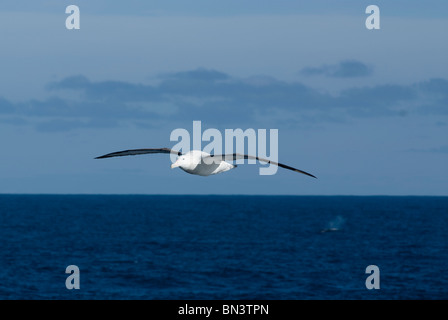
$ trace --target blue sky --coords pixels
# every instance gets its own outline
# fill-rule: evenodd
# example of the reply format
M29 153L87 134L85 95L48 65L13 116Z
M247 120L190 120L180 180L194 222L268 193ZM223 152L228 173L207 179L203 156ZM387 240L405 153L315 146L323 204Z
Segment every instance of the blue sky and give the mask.
M295 1L134 1L109 3L105 1L3 1L0 7L0 66L0 128L2 156L0 193L86 193L211 194L434 195L447 195L448 125L448 45L445 40L448 23L446 1ZM318 180L279 170L275 176L258 176L258 165L245 165L224 174L205 178L170 169L169 157L162 155L93 160L97 155L130 148L171 147L170 132L178 127L192 130L193 120L201 120L203 128L279 129L279 161L315 174ZM381 30L366 30L364 9L371 4L377 4L381 11ZM77 4L81 12L81 30L65 29L65 6Z

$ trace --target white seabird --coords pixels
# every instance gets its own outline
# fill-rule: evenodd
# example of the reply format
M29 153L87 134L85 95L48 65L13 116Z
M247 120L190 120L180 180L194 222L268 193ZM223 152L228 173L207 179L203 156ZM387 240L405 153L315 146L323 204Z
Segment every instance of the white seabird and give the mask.
M237 165L231 164L225 161L233 161L239 159L253 159L270 164L273 164L283 168L297 172L316 178L314 175L298 169L279 163L270 160L244 154L235 153L231 154L222 154L212 155L208 153L196 150L190 151L184 154L178 151L173 150L169 148L152 148L148 149L140 149L128 150L110 153L102 156L97 157L94 159L99 159L122 156L162 153L173 154L177 154L178 156L177 160L171 166L171 168L179 167L184 171L191 174L203 176L207 176L224 172L237 167Z

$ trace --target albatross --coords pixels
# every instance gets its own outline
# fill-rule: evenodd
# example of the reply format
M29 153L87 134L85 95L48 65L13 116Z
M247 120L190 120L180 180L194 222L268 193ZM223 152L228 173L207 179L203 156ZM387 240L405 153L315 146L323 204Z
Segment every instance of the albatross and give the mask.
M233 164L226 161L234 161L238 159L253 159L270 164L276 165L282 168L297 172L315 178L315 176L307 172L294 168L290 166L272 161L271 160L249 155L236 153L228 154L211 154L198 150L194 150L184 153L168 148L151 148L147 149L137 149L120 151L107 154L94 158L96 159L100 159L123 156L150 154L162 153L169 154L175 154L179 157L171 166L172 170L177 167L190 174L205 176L217 174L228 171L238 166Z

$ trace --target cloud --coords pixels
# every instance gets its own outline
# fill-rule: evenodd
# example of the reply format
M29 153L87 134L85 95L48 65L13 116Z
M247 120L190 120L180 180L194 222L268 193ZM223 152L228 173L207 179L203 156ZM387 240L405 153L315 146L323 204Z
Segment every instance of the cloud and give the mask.
M411 86L389 85L376 85L378 86L370 87L352 88L342 91L338 99L339 103L345 107L348 113L354 116L370 116L393 115L402 115L410 111L410 104L417 96L417 90Z
M50 83L47 87L52 96L45 100L32 99L27 101L14 103L0 97L0 114L6 122L5 117L26 119L33 118L37 129L43 131L55 131L72 130L78 128L101 128L129 124L140 126L147 124L153 125L198 120L206 121L214 126L225 125L246 125L253 126L256 121L268 121L279 123L295 123L311 119L315 121L339 121L347 118L404 116L408 114L425 115L429 114L448 115L448 79L431 79L408 85L389 84L361 87L352 87L334 95L316 90L302 83L281 81L267 76L257 76L246 78L237 78L216 70L198 69L161 75L158 83L153 85L120 81L91 81L84 76L80 75L65 78L59 81ZM13 119L7 123L14 124Z
M0 117L0 123L12 125L17 126L29 125L30 123L30 122L23 118L19 117Z
M353 60L345 60L347 61L342 61L337 64L333 65L323 65L319 67L307 67L301 70L301 74L309 76L319 75L328 76L326 77L346 78L363 77L371 75L373 72L372 68L363 63L359 61Z
M122 101L140 101L155 100L158 98L154 88L140 84L136 84L119 81L113 81L91 82L84 76L79 75L68 77L58 82L52 82L47 87L50 91L67 90L74 90L79 91L84 95L83 97L91 101L113 102Z
M214 70L210 70L203 68L199 68L195 70L172 73L161 75L158 77L165 79L172 79L194 81L210 81L225 80L230 78L230 76L224 73Z
M84 121L82 120L53 119L48 121L42 121L35 124L36 131L45 132L60 132L67 131L75 129L84 128L110 128L114 127L118 125L118 121L108 121L106 122L95 120Z
M448 154L448 145L444 145L442 146L430 148L413 148L406 150L410 152L427 153L433 153Z
M14 111L14 107L13 106L10 102L5 99L1 97L0 98L0 114L6 114L10 113Z

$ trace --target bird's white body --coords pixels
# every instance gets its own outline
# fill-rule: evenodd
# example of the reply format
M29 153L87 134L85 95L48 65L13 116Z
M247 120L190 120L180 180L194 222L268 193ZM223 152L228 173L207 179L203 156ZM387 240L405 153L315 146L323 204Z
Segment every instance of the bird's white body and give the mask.
M210 158L210 154L197 150L193 150L178 157L177 161L171 165L172 168L179 167L184 171L191 174L203 176L207 176L211 175L216 174L230 170L237 166L224 161Z

